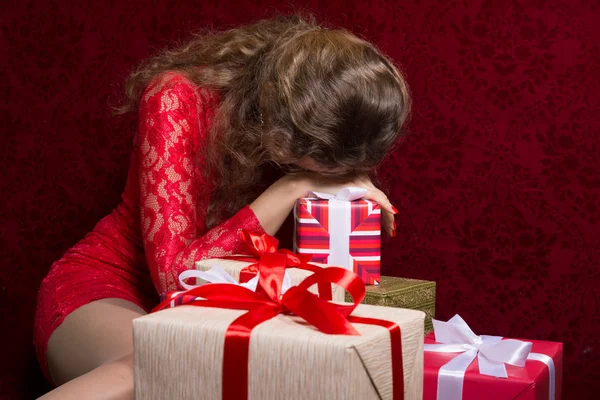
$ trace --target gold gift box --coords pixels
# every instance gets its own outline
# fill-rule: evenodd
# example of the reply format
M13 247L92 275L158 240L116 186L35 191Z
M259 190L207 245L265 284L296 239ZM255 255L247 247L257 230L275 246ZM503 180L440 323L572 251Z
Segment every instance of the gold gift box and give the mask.
M432 320L435 316L435 296L436 282L430 281L385 276L381 276L379 285L370 285L366 287L366 295L362 303L381 306L404 308L418 310L425 312L425 334L433 330ZM351 299L348 293L345 293L346 301L350 302Z

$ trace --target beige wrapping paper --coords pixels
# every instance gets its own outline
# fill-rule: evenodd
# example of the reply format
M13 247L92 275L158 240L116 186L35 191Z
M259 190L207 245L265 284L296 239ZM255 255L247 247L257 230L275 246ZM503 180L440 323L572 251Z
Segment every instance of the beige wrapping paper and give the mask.
M220 266L224 271L228 273L239 283L240 271L245 267L253 263L247 262L237 261L222 259L207 259L195 263L196 270L207 271L215 265ZM292 282L292 286L296 286L301 283L304 279L312 274L312 272L295 268L291 268L287 270ZM337 302L345 302L345 293L344 289L336 285L332 285L332 301ZM329 265L317 263L310 263L323 268L328 267ZM314 293L317 293L317 286L315 285L308 290Z
M389 332L384 327L354 323L361 336L323 334L297 317L280 315L259 325L252 332L249 352L248 399L253 400L280 400L392 399L391 350ZM133 321L134 351L135 398L144 400L163 399L220 399L222 391L222 364L225 333L230 323L245 311L189 306L179 306L138 318ZM406 400L422 399L423 382L423 322L425 315L422 311L366 305L359 305L353 315L394 321L401 327L403 360Z

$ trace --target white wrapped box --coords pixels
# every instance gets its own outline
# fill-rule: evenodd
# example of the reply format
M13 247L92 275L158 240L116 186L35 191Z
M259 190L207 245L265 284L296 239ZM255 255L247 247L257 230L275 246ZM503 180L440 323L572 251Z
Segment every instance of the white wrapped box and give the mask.
M216 265L220 266L222 269L230 275L238 282L240 277L240 270L254 263L241 261L222 259L207 259L195 263L195 267L197 270L206 272ZM292 286L296 286L301 283L304 279L313 274L313 272L295 268L286 269L292 281ZM336 285L332 285L332 301L337 302L345 302L345 292L343 288ZM322 268L327 268L329 265L317 263L310 263ZM317 287L316 285L308 289L313 293L317 293Z

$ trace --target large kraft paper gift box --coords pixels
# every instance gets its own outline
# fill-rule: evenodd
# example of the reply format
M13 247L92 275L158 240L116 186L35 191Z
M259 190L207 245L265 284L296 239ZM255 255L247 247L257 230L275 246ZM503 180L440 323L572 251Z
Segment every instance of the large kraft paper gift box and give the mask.
M449 400L560 400L562 385L562 366L563 352L562 343L554 342L505 338L497 336L477 335L472 331L460 316L456 315L447 322L434 320L434 331L425 337L424 374L424 400L444 399Z
M294 209L295 233L294 242L294 252L313 255L312 261L341 267L354 272L368 285L378 285L380 278L381 235L381 209L378 203L361 198L368 192L364 189L358 188L345 188L334 196L322 193L313 193L314 196L298 199Z
M285 285L289 266L284 254L261 254L253 289L251 281L241 285L228 276L221 281L194 286L187 290L166 294L154 313L133 320L135 397L141 399L294 399L302 400L313 399L421 399L423 387L423 327L424 313L419 311L358 304L364 295L365 285L355 273L339 268L326 268L317 270L297 286ZM325 283L334 283L353 294L354 303L334 303ZM318 296L306 289L316 284L320 287Z
M392 378L390 338L386 329L378 326L354 324L361 336L323 334L294 316L280 315L255 327L251 336L248 366L248 400L281 400L392 399ZM181 306L144 316L133 320L135 389L136 399L152 400L167 399L222 399L224 341L227 327L245 311L203 307ZM365 305L360 305L352 315L383 319L395 322L400 326L402 339L402 362L406 400L421 399L423 387L423 313L418 311Z
M431 281L403 278L397 277L381 276L379 286L366 286L366 296L361 303L390 307L405 308L419 310L425 312L425 334L433 330L432 318L435 318L435 303L436 283ZM346 292L345 297L345 301L351 301L350 295Z
M196 270L205 272L216 266L220 267L237 281L241 283L245 282L257 273L246 273L245 270L255 262L234 260L228 259L216 258L212 259L202 260L195 263ZM293 286L297 285L313 273L313 272L301 269L291 268L288 271ZM340 286L332 285L332 300L338 302L351 301L349 294L347 300L345 298L345 291ZM323 268L329 267L328 265L310 262L312 265ZM316 292L316 286L309 289L312 292Z

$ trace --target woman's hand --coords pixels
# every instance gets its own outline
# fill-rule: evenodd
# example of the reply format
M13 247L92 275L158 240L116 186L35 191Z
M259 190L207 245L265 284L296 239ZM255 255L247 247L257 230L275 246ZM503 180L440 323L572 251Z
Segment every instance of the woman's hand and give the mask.
M306 192L313 191L334 194L345 187L357 187L367 189L366 199L376 202L380 205L382 212L381 219L382 227L390 236L394 237L396 226L394 219L394 215L398 212L394 206L390 202L387 196L380 190L376 188L367 174L361 174L350 177L342 178L336 178L324 176L316 174L307 174L304 178L304 184L306 188Z
M374 186L368 175L364 174L343 178L330 177L313 173L299 173L286 175L274 183L257 198L250 206L265 231L271 235L275 235L293 208L297 199L305 196L310 192L320 192L334 194L345 187L360 187L368 190L365 198L378 203L382 209L381 221L383 230L391 236L395 236L395 227L394 216L397 212L383 192Z
M309 181L304 174L289 174L279 179L268 188L255 200L250 205L250 206L264 230L271 235L275 235L293 208L297 199L304 196L310 190L308 185Z

